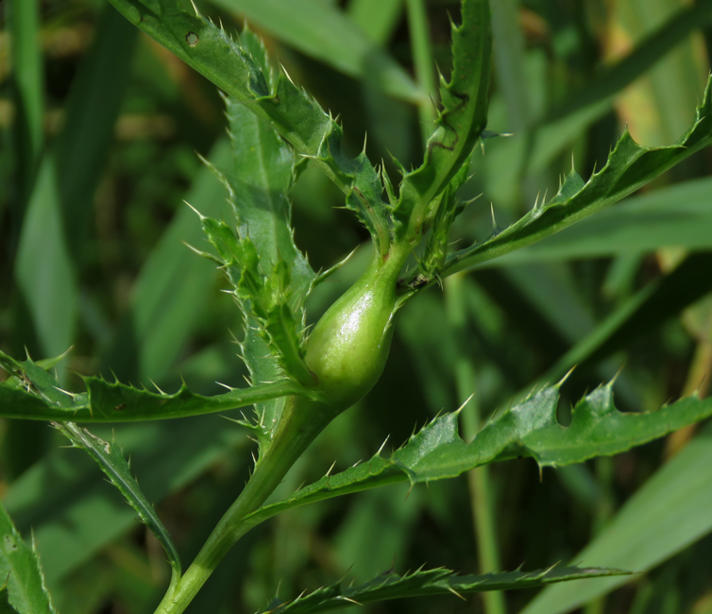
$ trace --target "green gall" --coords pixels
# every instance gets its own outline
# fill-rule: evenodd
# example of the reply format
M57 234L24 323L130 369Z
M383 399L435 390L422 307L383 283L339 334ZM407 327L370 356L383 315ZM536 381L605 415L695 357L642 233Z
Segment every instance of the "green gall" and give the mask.
M397 307L396 284L401 267L399 261L383 262L377 256L369 268L323 315L313 330L307 342L305 359L308 367L317 379L317 384L329 405L338 411L344 410L364 396L375 384L381 375L390 349L392 334L392 319Z

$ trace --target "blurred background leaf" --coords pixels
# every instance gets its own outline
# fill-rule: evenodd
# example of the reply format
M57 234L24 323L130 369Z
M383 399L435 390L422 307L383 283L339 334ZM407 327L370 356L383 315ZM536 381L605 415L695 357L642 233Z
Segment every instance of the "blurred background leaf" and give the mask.
M26 348L35 360L73 348L56 372L67 388L77 388L76 373L112 375L133 384L176 389L183 380L198 393L218 393L217 381L242 387L245 373L232 339L241 337L241 321L214 266L188 251L182 241L205 249L199 223L182 199L215 218L228 216L224 190L194 154L198 152L219 168L229 160L223 103L212 86L97 0L3 2L0 38L0 348L22 360ZM453 410L475 393L464 413L505 404L538 381L579 365L563 386L560 419L567 420L570 403L620 371L614 389L622 409L652 409L696 390L705 396L712 370L709 255L712 226L709 177L712 161L706 149L611 211L459 279L460 288L430 289L404 307L398 318L392 356L382 380L359 406L339 417L288 475L275 498L321 477L334 460L341 468L371 456L389 434L389 447L397 445L442 410ZM464 200L483 194L462 213L451 236L456 247L487 239L556 188L573 163L584 178L601 166L625 126L646 147L672 144L690 124L710 67L709 43L712 1L648 0L573 3L561 1L501 0L491 3L493 20L493 82L488 130L513 135L491 138L473 155L472 176L460 193ZM540 474L533 462L511 462L492 465L485 489L496 521L492 535L502 569L543 568L557 560L644 569L623 585L559 586L537 599L528 591L506 593L503 611L563 611L698 614L710 608L710 533L702 513L712 464L702 462L709 433L691 430L626 454ZM414 569L424 562L470 572L478 570L475 488L464 477L410 490L401 484L290 511L261 526L232 553L189 610L195 614L251 612L280 597L336 582L347 574L362 582L389 568ZM66 448L44 424L2 423L2 499L24 538L34 531L45 575L58 609L65 614L151 613L169 578L159 545L86 457ZM344 124L346 150L356 155L367 131L367 154L391 170L391 151L409 168L421 163L421 109L430 103L413 65L408 3L398 0L266 2L215 0L199 7L233 31L245 20L264 38L269 54ZM97 435L123 448L140 483L172 536L182 560L189 560L248 475L251 447L243 431L214 415L171 422L97 428ZM316 270L328 268L368 237L342 207L344 197L308 162L293 188L295 240ZM430 0L421 4L435 66L448 69L449 14L458 19L456 0ZM367 252L361 250L312 294L307 305L309 323L362 271ZM477 596L463 602L451 596L370 605L369 612L470 612L481 605ZM689 503L670 509L665 496L689 489ZM580 553L598 552L605 560L581 560Z

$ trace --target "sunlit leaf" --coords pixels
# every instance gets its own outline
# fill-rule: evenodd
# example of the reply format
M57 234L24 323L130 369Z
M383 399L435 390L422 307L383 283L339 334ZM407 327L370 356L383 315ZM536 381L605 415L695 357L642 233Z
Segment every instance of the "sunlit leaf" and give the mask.
M285 500L267 505L248 517L248 522L254 525L286 509L391 483L407 480L412 483L427 482L455 477L478 466L493 462L531 456L541 467L555 467L578 463L594 457L617 454L665 435L683 426L697 422L712 415L712 399L686 398L652 412L640 413L621 413L613 404L612 384L600 387L584 397L573 407L571 423L567 426L560 424L556 417L559 395L558 386L546 387L489 421L469 444L459 436L457 412L446 414L435 419L411 437L406 444L389 455L378 453L370 459L341 472L325 476L312 484L304 487Z

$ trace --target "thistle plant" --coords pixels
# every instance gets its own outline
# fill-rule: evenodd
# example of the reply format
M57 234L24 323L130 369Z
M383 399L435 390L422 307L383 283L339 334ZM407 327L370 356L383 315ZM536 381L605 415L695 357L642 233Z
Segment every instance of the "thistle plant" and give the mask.
M196 394L184 383L176 393L155 391L95 376L83 377L83 390L67 390L53 369L58 360L20 360L0 352L0 362L8 377L0 384L0 414L8 418L48 421L76 447L86 451L147 525L164 549L173 575L155 614L183 613L228 552L254 527L290 509L398 482L415 485L453 478L489 463L532 457L540 468L574 465L593 458L617 454L712 416L712 400L689 396L647 413L620 412L613 403L613 381L603 383L572 406L570 423L563 427L556 416L563 380L556 376L531 386L466 438L458 432L459 410L440 414L392 451L381 449L366 461L303 486L283 498L270 498L289 470L333 419L360 401L377 384L388 359L400 309L418 295L507 254L536 243L616 203L712 143L712 92L709 83L693 124L677 145L650 149L637 144L626 131L612 148L604 165L585 180L572 169L553 196L541 199L521 217L483 240L454 248L461 213L484 202L463 203L460 189L477 169L476 155L485 138L502 138L486 130L490 100L491 20L488 0L463 0L451 27L451 67L440 77L435 99L422 96L424 127L429 131L421 164L409 170L397 159L375 165L364 148L355 157L347 150L342 125L280 67L275 67L259 37L248 28L232 33L202 14L202 9L190 0L109 0L122 16L211 82L223 93L231 152L227 164L204 161L223 184L228 202L220 218L204 213L206 203L188 202L209 244L189 246L197 255L214 262L226 278L227 292L240 312L239 356L249 372L249 385L212 396ZM240 429L254 440L256 449L249 479L204 541L193 561L185 568L170 535L136 481L118 447L92 433L83 424L152 421L232 411L243 410L226 428ZM326 271L315 271L295 241L289 192L307 165L318 169L342 192L343 204L369 233L367 264L358 279L316 320L307 310L307 299L317 286L329 283L342 261ZM582 578L623 576L626 569L555 566L546 569L463 576L442 568L424 568L401 575L391 572L358 586L333 585L265 606L265 612L316 612L344 605L422 595L477 592L535 587ZM20 614L54 612L36 556L3 512L2 568L7 575L8 605Z

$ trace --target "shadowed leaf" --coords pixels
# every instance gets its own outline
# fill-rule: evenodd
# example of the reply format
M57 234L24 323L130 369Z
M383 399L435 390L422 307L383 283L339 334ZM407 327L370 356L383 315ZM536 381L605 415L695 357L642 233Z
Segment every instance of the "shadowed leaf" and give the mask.
M261 614L303 614L351 606L357 604L375 603L397 599L447 594L458 597L462 595L487 591L534 588L549 584L579 579L607 576L626 575L624 571L596 568L556 567L528 572L517 571L479 575L459 575L445 568L423 569L401 575L391 572L385 573L364 584L352 585L342 581L329 586L322 587L290 601L275 601L267 609L261 610Z

